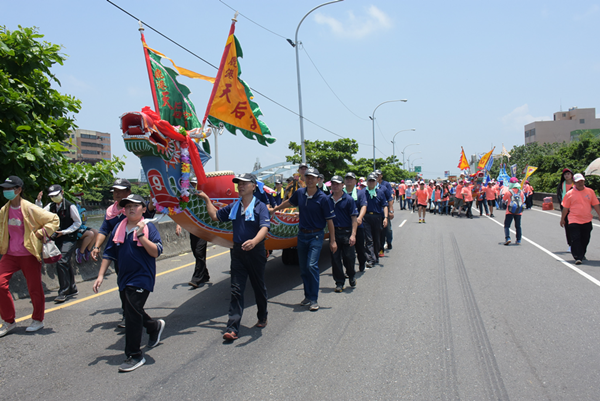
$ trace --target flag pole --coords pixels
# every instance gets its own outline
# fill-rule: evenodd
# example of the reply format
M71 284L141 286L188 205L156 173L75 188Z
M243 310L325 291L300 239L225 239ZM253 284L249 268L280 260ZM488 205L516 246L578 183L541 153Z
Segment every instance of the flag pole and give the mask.
M151 64L147 48L145 47L147 46L145 41L143 25L141 21L138 21L139 25L139 29L141 36L141 40L142 40L145 59L149 78L155 111L156 113L160 113L158 105L158 101L151 67Z

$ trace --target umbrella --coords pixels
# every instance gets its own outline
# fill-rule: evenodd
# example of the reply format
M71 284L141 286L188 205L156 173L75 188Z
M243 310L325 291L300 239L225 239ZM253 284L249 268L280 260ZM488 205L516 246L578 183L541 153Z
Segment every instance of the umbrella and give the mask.
M600 176L600 158L598 158L592 162L586 169L585 171L585 175L595 175Z

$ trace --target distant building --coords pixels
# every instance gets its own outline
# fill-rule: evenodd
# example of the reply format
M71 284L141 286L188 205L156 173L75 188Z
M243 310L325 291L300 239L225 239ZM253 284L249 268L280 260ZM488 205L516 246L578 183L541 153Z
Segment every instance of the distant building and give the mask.
M600 119L596 118L595 108L572 108L565 112L562 111L554 113L554 121L538 121L525 125L525 144L536 142L540 144L547 143L555 143L570 142L577 139L582 132L588 130L597 135L600 135Z
M110 134L96 131L78 129L69 134L74 145L64 144L69 150L64 152L65 156L75 162L79 161L94 164L102 160L109 160L112 158L111 153L111 141Z

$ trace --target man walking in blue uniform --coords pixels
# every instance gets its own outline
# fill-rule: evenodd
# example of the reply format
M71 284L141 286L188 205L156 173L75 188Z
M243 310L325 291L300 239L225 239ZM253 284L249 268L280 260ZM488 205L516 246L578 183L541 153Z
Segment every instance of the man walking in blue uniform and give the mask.
M366 195L367 201L367 211L364 219L365 231L365 237L367 252L367 256L368 260L365 266L370 268L379 263L379 251L381 248L381 235L382 229L386 227L388 223L388 207L387 198L382 188L376 188L377 178L377 174L373 173L368 176L367 181Z
M334 211L335 215L333 222L335 229L335 240L338 247L335 253L332 252L332 271L334 280L336 285L335 292L339 293L343 291L345 280L345 273L348 277L350 286L354 288L356 284L354 264L355 264L355 248L358 212L352 197L343 191L344 186L343 183L344 179L337 175L331 178L331 189L332 193L330 197L334 205Z
M267 293L264 276L267 259L264 240L270 228L270 217L268 207L253 195L257 186L257 181L254 175L248 173L235 176L232 181L238 185L238 191L240 199L217 211L206 193L199 191L199 196L205 201L208 213L212 220L224 222L232 221L234 247L230 250L231 264L231 298L229 310L229 317L226 331L222 338L227 341L233 341L238 339L239 330L244 307L244 293L247 280L249 277L255 296L258 321L255 327L264 328L267 324Z
M345 177L345 186L344 191L353 198L358 212L357 221L356 240L355 247L356 257L359 263L359 271L364 272L367 260L367 255L365 245L365 238L363 221L366 213L367 205L365 190L357 187L357 182L356 175L352 172L348 172Z
M327 195L317 188L317 184L319 173L316 168L308 168L305 173L306 188L300 188L287 200L273 209L273 212L292 206L297 206L299 210L299 230L297 244L297 249L301 275L304 285L305 298L300 304L304 306L309 306L309 310L314 311L319 310L318 295L320 276L318 262L324 239L324 229L327 224L330 236L330 247L332 254L338 250L335 239L335 229L332 220L335 216L332 203Z

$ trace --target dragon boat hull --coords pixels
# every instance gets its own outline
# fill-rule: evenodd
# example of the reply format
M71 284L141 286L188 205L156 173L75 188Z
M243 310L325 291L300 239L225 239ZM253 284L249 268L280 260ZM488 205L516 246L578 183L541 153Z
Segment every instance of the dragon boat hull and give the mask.
M168 212L171 219L193 235L215 244L227 247L233 247L232 222L212 221L207 211L205 202L195 194L194 188L186 188L186 182L182 178L182 169L181 156L183 147L181 142L161 133L150 117L142 112L132 112L121 115L121 126L126 148L139 157L150 187L152 198L159 212ZM287 249L297 246L298 224L298 213L276 212L271 219L271 228L265 240L265 246L267 250ZM197 187L208 194L217 209L224 207L240 198L236 186L232 181L234 175L232 171L206 172L207 181ZM189 191L189 201L182 203L182 193Z

